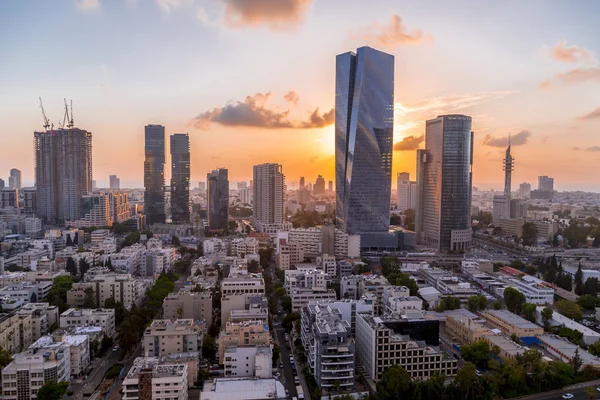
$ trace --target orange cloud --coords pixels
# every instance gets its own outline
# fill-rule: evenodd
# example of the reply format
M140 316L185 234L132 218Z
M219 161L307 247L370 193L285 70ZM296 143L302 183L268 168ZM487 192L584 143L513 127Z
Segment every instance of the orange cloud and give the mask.
M324 127L334 123L335 113L334 108L325 113L320 113L318 106L311 114L307 120L301 121L294 121L289 118L289 110L283 111L278 111L268 107L268 101L271 95L271 91L266 93L257 93L252 96L247 96L243 102L241 101L232 102L222 107L213 108L200 114L194 119L193 124L197 129L209 129L211 122L225 126L239 126L269 129L307 129Z
M402 21L401 17L397 14L393 14L389 23L384 25L377 23L372 24L369 26L361 28L357 34L353 35L353 39L359 39L385 47L394 47L405 44L415 44L427 41L432 41L431 35L425 35L421 29L408 30Z
M564 73L557 74L553 78L545 80L544 82L540 83L538 87L541 89L546 89L551 87L555 83L559 83L565 85L571 85L588 82L600 82L600 67L596 67L584 68L577 68Z
M298 95L295 91L291 90L289 92L284 95L284 99L289 102L295 104L297 104L299 100L299 96Z
M488 146L497 147L507 147L509 144L509 137L495 138L488 134L484 137L483 144ZM510 144L513 146L523 145L527 143L528 139L532 136L531 132L527 130L523 130L515 135L510 135Z
M579 47L575 45L567 46L566 40L560 41L554 46L549 49L549 54L551 58L557 61L571 63L584 62L588 63L593 62L593 57L592 53L588 50L584 48Z
M402 151L415 150L419 148L421 143L423 143L425 139L424 135L419 136L415 136L411 135L404 138L399 142L395 143L393 149L395 151Z
M225 0L224 17L224 22L226 26L234 28L265 26L273 30L282 30L295 27L302 22L307 11L314 0Z
M591 112L580 117L578 119L583 121L587 120L596 119L600 118L600 107L597 108Z

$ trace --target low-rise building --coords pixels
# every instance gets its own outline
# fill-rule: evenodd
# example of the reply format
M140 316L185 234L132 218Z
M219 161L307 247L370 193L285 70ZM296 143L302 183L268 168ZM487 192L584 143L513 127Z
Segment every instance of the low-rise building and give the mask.
M59 310L57 306L52 306L48 303L27 303L17 311L17 315L22 316L28 315L31 317L32 335L32 339L35 340L45 335L51 331L50 327L58 326Z
M528 348L516 343L511 339L505 335L495 334L483 336L483 340L487 341L490 345L490 348L496 347L498 351L498 355L501 359L505 360L509 359L513 359L519 356L523 355Z
M552 317L549 322L550 326L559 326L568 328L572 330L580 332L583 335L582 340L586 345L590 345L600 340L600 333L581 324L573 320L566 317L555 310L553 310ZM541 313L545 307L539 306L536 309L536 322L541 325L543 325L543 321Z
M251 237L247 237L243 238L237 238L232 240L231 245L231 250L234 256L237 256L243 258L248 255L258 254L259 246L259 242L257 238Z
M138 358L127 374L122 384L123 388L123 400L188 400L188 368L187 364L164 364L154 358Z
M582 362L582 368L586 366L591 366L596 368L600 368L600 358L594 356L589 352L570 342L567 339L554 335L547 334L538 336L541 347L562 361L570 364L575 357L577 351Z
M474 318L461 314L446 315L446 330L451 336L453 341L457 340L461 343L465 344L469 344L475 341L482 340L485 336L493 334L490 330L483 326L484 321L478 317Z
M213 311L212 296L212 292L208 291L200 292L192 292L186 289L182 289L176 293L170 293L163 301L163 318L172 320L179 319L185 319L204 320L207 326L212 325L212 315Z
M96 309L81 309L71 308L61 314L59 325L62 328L94 326L101 326L106 337L111 337L115 332L115 309L109 309L100 308Z
M226 322L224 329L222 329L217 340L219 360L219 364L223 364L225 351L228 348L242 346L260 346L258 345L267 346L271 344L271 338L268 326L261 321L247 321L239 323Z
M479 312L479 315L486 319L490 324L509 335L515 334L519 337L531 337L544 334L543 328L507 310L485 310Z
M218 378L205 381L200 396L200 400L284 400L290 397L286 393L284 385L278 380L273 378L269 379L241 378Z
M70 373L72 377L78 377L82 376L89 365L91 360L90 353L90 343L88 335L68 335L59 332L51 335L43 336L41 337L28 348L31 350L42 350L55 347L69 346L70 350Z
M249 297L259 295L265 295L265 285L264 280L260 274L249 274L246 276L240 276L222 279L221 288L221 327L224 327L229 318L231 311L236 310L245 309Z
M534 281L529 281L518 279L506 279L504 283L514 288L525 295L526 301L528 303L539 305L553 304L555 292L549 285Z
M319 302L323 301L334 300L337 298L334 290L330 289L309 289L297 288L292 290L289 294L290 298L291 296L292 310L294 312L299 312L311 302Z
M146 357L154 357L166 355L173 353L198 352L202 350L203 337L206 329L205 323L191 319L178 319L174 321L164 319L162 320L154 320L149 327L146 328L142 341L144 352Z
M5 350L13 354L19 353L27 348L33 341L33 326L32 317L29 315L19 315L14 312L10 314L0 314L0 346Z
M224 373L225 377L252 377L262 379L272 377L272 349L271 345L244 345L240 346L229 346L224 349Z

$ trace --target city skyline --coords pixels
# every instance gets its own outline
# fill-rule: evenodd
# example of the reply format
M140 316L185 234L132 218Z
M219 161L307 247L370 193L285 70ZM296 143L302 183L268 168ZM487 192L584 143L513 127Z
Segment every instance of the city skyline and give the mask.
M218 166L228 168L232 182L251 179L253 165L265 162L282 163L291 182L303 175L313 177L321 173L326 181L334 178L334 139L332 115L335 66L331 55L368 44L396 56L394 158L392 177L403 170L415 175L416 147L424 147L425 120L449 113L472 114L475 135L474 187L502 189L503 177L496 167L503 156L508 133L512 133L512 153L518 161L514 182L534 182L541 174L555 177L558 189L600 190L600 178L587 174L600 159L600 141L593 135L600 123L597 100L599 39L588 34L595 26L594 16L600 5L590 1L569 5L563 3L534 1L519 5L518 14L510 4L479 4L465 1L449 4L440 1L398 5L390 0L346 2L344 18L331 19L339 9L337 2L317 0L288 1L296 6L270 13L258 8L252 16L226 1L64 1L30 7L22 2L5 2L0 5L0 33L12 39L0 43L0 51L11 56L3 62L0 92L12 94L0 99L0 137L13 151L0 157L0 170L21 169L24 187L33 185L34 177L30 132L41 129L42 121L36 97L43 96L47 113L56 124L62 115L62 97L74 98L75 124L94 132L93 169L99 187L108 187L108 175L120 175L122 187L143 187L143 126L156 123L166 127L166 134L186 132L190 133L192 181L201 180L206 171ZM56 42L78 53L78 58L56 57ZM40 32L47 17L64 21L60 29ZM150 64L141 55L163 53L163 58ZM241 110L251 110L252 121L235 119ZM29 53L44 59L44 69L30 62ZM475 15L494 15L495 24L471 18ZM132 26L153 26L132 35ZM537 20L535 34L531 34L529 24ZM577 20L578 24L563 24L564 19Z

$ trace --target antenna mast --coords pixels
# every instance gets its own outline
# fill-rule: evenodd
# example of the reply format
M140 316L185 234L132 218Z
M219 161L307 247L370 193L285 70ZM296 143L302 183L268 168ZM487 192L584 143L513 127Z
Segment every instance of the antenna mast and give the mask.
M44 125L43 126L47 131L50 126L51 126L49 121L47 117L46 116L43 106L42 100L40 96L39 98L40 103L40 107L43 117L44 121Z
M72 98L70 101L70 118L68 126L71 130L74 126L73 111L72 103L73 105ZM66 104L65 105L66 107Z

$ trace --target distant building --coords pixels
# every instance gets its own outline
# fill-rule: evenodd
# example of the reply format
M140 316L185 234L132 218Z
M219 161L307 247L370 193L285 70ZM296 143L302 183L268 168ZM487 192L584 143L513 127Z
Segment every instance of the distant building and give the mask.
M518 191L518 196L523 199L529 198L530 196L531 188L531 184L527 183L528 182L524 182L520 184Z
M546 176L539 176L538 179L538 190L543 191L553 191L554 189L554 178L553 178Z
M223 168L213 170L213 171L207 174L207 184L208 188L207 195L207 202L208 226L210 230L219 230L226 231L228 230L229 208L229 189L228 170Z
M185 319L204 320L207 327L212 324L213 305L212 304L212 292L208 291L204 292L191 292L183 289L176 293L171 293L163 300L163 307L164 311L163 316L166 319Z
M186 363L178 364L173 364L161 362L153 358L138 358L125 377L122 384L123 388L123 400L135 399L156 400L188 400L188 366Z
M147 125L145 128L145 149L144 172L144 212L146 216L146 221L148 225L152 225L156 223L165 223L166 218L165 211L165 198L164 194L165 178L165 130L164 126L158 125Z
M416 181L410 181L410 176L408 172L397 173L397 207L398 211L403 212L409 209L416 210L417 202L417 185Z
M79 228L104 227L111 226L113 225L111 204L109 195L102 193L97 194L82 196L79 209L80 213L77 219L69 221L69 225Z
M544 329L540 326L533 323L507 310L485 310L479 312L479 315L486 319L492 325L509 335L515 334L519 337L529 337L541 335L544 333Z
M0 190L0 208L9 207L15 208L19 208L19 190L15 188L4 188Z
M251 320L238 323L227 322L221 331L217 340L218 346L219 364L223 364L225 360L226 349L234 347L251 346L269 346L271 339L268 326L261 321ZM248 377L253 375L244 375Z
M107 337L111 337L115 332L115 309L105 309L101 308L93 309L79 309L71 308L60 314L60 328L80 327L94 325L102 327L104 333Z
M279 380L274 378L268 379L246 378L216 378L216 379L204 381L202 392L200 394L200 400L283 400L290 397L286 394L284 385Z
M17 189L21 189L22 185L22 174L20 170L15 168L14 168L10 170L9 183L9 187Z
M268 163L253 166L253 219L259 231L264 231L263 225L281 224L284 223L284 199L285 177L282 170L282 166L278 164Z
M250 274L246 277L234 277L224 278L221 283L221 327L225 327L230 315L233 310L241 310L245 309L250 296L264 296L265 292L265 284L264 280L260 274Z
M325 182L324 178L320 175L318 175L315 185L313 187L313 192L315 195L322 194L325 192Z
M202 352L202 346L203 338L206 328L205 323L191 319L177 319L173 321L165 319L153 320L149 327L146 328L142 340L143 349L146 357L154 357L166 355L173 353L198 352Z
M116 175L109 175L109 188L112 190L119 190L120 188L120 180L118 176Z
M188 224L190 221L190 201L189 197L190 181L190 147L188 134L177 133L170 136L171 170L171 217L174 224Z

